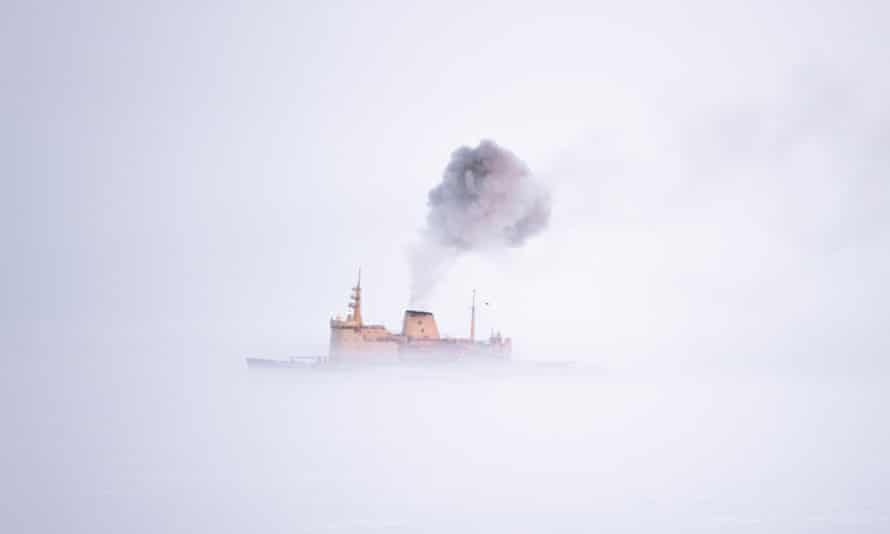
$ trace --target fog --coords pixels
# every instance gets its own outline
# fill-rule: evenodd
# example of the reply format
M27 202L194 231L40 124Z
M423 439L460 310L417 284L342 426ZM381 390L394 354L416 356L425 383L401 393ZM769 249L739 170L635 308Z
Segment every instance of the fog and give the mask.
M890 529L887 413L890 294L890 111L886 65L888 7L882 2L683 3L467 3L415 7L406 3L189 3L10 2L0 18L0 245L0 404L2 532L690 532L885 532ZM326 355L331 317L344 312L357 269L362 268L364 319L397 330L410 299L412 248L428 223L429 199L457 147L477 147L485 139L510 149L549 194L548 227L519 247L467 251L451 259L425 300L445 335L467 336L471 294L477 291L477 333L500 331L514 340L512 363L249 371L244 358Z
M69 374L48 365L40 382L20 397L7 423L4 501L15 504L3 514L8 531L53 532L245 532L587 532L598 529L621 532L885 532L889 523L885 495L890 491L886 457L890 436L886 423L886 379L751 376L705 376L643 377L587 368L543 368L518 365L386 367L314 370L249 370L231 364L154 366L155 353L128 353L98 369Z

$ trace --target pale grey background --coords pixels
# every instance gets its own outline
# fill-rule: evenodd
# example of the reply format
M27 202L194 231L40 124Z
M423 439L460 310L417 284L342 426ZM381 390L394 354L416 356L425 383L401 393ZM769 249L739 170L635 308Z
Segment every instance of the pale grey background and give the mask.
M507 2L169 3L3 2L0 20L0 140L4 428L6 522L16 531L225 530L308 531L395 528L455 531L434 518L454 516L495 531L509 510L563 518L566 528L643 529L777 531L884 531L888 526L881 496L888 494L886 387L890 285L890 119L886 2ZM480 312L480 331L497 328L514 337L518 358L575 359L622 376L710 376L690 388L672 381L643 386L486 383L450 390L409 387L378 400L375 381L268 384L243 372L243 356L317 354L326 350L328 317L343 310L357 267L363 266L367 318L397 329L409 291L407 249L424 221L426 192L437 182L453 148L488 137L516 152L554 191L551 229L509 254L464 257L441 285L432 305L445 332L464 335L471 288L493 305ZM450 475L503 496L516 486L517 464L536 471L541 491L503 500L492 517L473 508L492 497L458 489L448 495L423 492ZM418 472L390 441L356 450L365 420L430 454L439 469ZM628 443L662 443L661 426L682 429L689 413L701 416L674 448L628 451ZM488 456L469 465L445 437L473 430ZM357 469L398 487L348 491ZM578 445L565 450L533 440L555 433ZM419 512L400 518L398 501L412 497ZM600 515L573 498L600 494ZM517 451L499 472L498 451L514 446ZM747 489L729 499L715 488L721 484ZM701 460L700 471L659 471ZM448 431L430 436L419 430L437 421ZM372 512L386 502L396 509L382 520ZM369 450L400 461L375 463ZM609 485L582 488L585 476ZM336 422L319 416L333 406ZM453 411L457 395L468 412Z
M7 3L3 19L4 199L4 320L18 349L33 350L35 338L90 345L100 339L225 337L241 349L278 354L324 350L326 318L341 309L358 265L366 268L367 316L396 327L408 292L406 248L423 222L426 192L436 183L452 149L489 137L513 150L555 189L553 228L522 251L497 259L465 258L444 285L433 305L448 332L464 332L469 288L476 287L497 306L480 326L522 333L520 347L577 349L613 364L651 362L652 354L711 360L713 351L761 354L767 363L834 360L839 349L863 365L877 364L888 347L882 311L887 298L888 240L887 9L884 3L658 3L518 5L488 3L213 4Z

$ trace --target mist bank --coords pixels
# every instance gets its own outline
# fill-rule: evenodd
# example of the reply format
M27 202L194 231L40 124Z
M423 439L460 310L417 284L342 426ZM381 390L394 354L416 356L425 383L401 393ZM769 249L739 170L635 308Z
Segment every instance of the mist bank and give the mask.
M550 369L540 373L507 373L490 368L400 367L343 369L332 372L250 371L231 352L196 353L194 345L182 351L110 351L99 357L69 352L79 362L103 360L103 365L30 365L5 376L14 383L15 409L5 402L4 468L13 483L3 485L3 497L10 505L1 522L9 531L142 532L242 531L252 529L276 532L365 532L542 531L581 532L604 529L632 532L708 530L744 532L883 531L889 526L882 499L890 489L884 454L890 444L890 432L880 423L887 400L886 377L827 377L729 373L701 376L691 374L653 375L602 370L586 373Z

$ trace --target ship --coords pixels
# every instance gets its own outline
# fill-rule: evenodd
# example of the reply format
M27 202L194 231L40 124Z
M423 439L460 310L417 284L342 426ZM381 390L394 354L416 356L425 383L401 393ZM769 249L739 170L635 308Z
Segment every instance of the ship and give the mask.
M496 361L510 359L512 352L512 340L493 330L487 340L477 341L475 337L476 295L473 290L468 338L441 336L434 314L428 310L410 309L405 310L400 332L391 332L383 324L365 324L362 312L361 270L357 281L351 292L347 315L332 317L329 322L330 334L328 355L314 357L291 357L287 361L253 357L246 360L249 367L293 367L300 368L331 365L354 364L391 364L417 362Z

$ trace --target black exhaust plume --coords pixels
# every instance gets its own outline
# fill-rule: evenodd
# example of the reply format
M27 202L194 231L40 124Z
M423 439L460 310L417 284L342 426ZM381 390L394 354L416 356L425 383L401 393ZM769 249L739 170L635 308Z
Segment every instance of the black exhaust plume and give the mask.
M460 254L471 251L488 251L501 248L522 246L530 237L547 228L551 210L551 199L549 191L534 179L526 165L511 152L488 140L483 140L476 148L462 147L453 152L441 182L429 192L427 223L421 234L421 241L411 252L413 274L411 300L413 304L421 303Z

